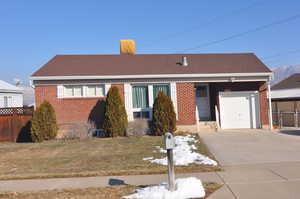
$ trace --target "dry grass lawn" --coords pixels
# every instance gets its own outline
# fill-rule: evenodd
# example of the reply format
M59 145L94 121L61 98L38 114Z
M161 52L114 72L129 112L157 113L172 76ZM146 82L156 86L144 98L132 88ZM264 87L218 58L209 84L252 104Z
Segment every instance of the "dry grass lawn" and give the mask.
M90 176L113 175L155 174L166 172L167 167L141 160L145 157L162 157L162 154L154 153L155 146L162 145L162 137L125 137L121 138L92 139L81 141L77 140L67 141L51 141L40 143L0 143L0 179L15 179L38 178L69 177ZM193 164L195 165L176 167L176 172L196 172L220 170L220 167L207 166ZM207 148L202 142L198 143L198 152L208 156L213 157L209 152Z
M56 190L46 191L28 192L6 193L0 193L0 199L93 199L95 198L100 199L119 199L123 196L128 195L134 193L135 189L140 188L133 186L116 186L112 187L93 188L81 189L76 189ZM215 183L204 183L205 188L206 192L206 197L207 197L216 190L222 186Z

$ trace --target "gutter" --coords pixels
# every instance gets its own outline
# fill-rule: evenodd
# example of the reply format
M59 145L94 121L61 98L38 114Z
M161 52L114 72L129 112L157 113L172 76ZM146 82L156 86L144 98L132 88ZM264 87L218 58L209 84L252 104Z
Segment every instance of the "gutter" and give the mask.
M150 78L148 79L157 78L195 78L200 77L198 78L209 77L248 77L259 76L259 77L263 76L267 76L271 79L274 73L270 72L266 72L264 73L221 73L201 74L170 74L152 75L148 74L144 75L120 75L90 76L85 75L81 76L31 76L30 79L31 81L38 80L78 80L97 79L141 79Z

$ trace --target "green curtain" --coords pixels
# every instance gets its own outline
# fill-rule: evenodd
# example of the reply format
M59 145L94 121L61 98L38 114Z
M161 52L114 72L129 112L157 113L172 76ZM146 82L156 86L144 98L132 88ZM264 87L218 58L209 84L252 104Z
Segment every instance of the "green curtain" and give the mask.
M148 98L148 87L146 86L133 86L133 108L147 108L149 107Z
M160 91L164 92L164 94L167 94L165 95L170 96L170 92L169 85L153 85L153 95L154 101Z

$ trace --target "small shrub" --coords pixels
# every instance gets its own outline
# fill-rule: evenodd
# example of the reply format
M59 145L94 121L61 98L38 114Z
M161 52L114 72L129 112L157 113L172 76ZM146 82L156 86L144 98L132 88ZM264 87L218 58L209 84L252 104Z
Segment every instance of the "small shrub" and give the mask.
M126 129L128 125L127 115L124 104L119 94L119 92L118 88L113 86L114 87L111 87L107 95L105 106L105 112L104 119L103 128L107 135L111 137L121 136L125 136L126 134Z
M56 118L55 110L54 109L50 103L46 101L44 101L37 109L33 114L31 129L31 137L34 142L41 142L45 140L48 140L53 139L56 137L58 129Z
M58 139L63 140L84 140L93 137L92 132L91 134L91 129L95 129L95 125L93 123L89 122L80 122L78 123L69 123L61 125L60 128L59 134L57 136Z
M163 92L159 92L158 96L157 97L154 102L153 109L153 114L152 125L151 129L153 134L156 135L162 135L167 132L174 133L176 130L176 115L172 101L169 96L165 95Z
M141 120L135 120L128 123L127 134L127 136L142 136L149 135L150 133L149 122L148 120L144 120L140 119Z

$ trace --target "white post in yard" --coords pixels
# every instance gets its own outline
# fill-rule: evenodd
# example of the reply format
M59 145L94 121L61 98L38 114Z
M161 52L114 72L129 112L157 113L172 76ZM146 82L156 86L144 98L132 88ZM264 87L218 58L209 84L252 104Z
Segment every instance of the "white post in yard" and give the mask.
M272 110L271 95L271 84L269 80L268 83L268 95L269 109L269 129L271 130L273 129L273 125Z
M166 132L164 136L166 151L167 149L168 166L168 175L169 187L169 191L175 191L175 173L174 169L173 154L173 149L175 145L174 139L172 134L168 132L167 133Z

